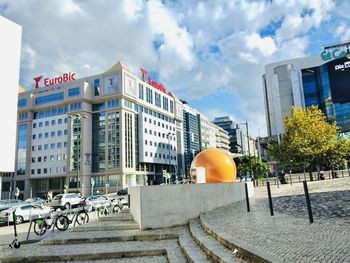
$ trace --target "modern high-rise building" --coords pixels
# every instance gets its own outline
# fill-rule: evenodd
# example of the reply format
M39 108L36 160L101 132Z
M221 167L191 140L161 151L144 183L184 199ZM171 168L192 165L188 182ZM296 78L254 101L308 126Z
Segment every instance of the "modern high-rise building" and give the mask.
M215 148L222 149L228 151L229 149L229 137L228 132L216 125L210 122L208 118L204 115L195 109L190 107L185 101L181 101L183 102L183 119L184 145L185 167L185 174L188 175L191 164L195 156L201 151L211 148Z
M266 65L263 81L266 117L268 136L275 136L284 133L284 127L283 120L286 116L290 116L292 106L305 108L314 105L318 106L325 114L329 122L335 121L343 133L350 132L350 42L347 42L324 47L319 57L315 56L282 61Z
M256 156L257 154L256 148L255 141L248 133L248 126L247 128L248 123L237 123L229 116L224 116L222 117L218 117L214 119L213 123L228 132L229 140L229 151L232 153L239 153L248 156ZM242 127L240 127L243 126L243 130Z
M183 106L183 118L184 150L184 154L185 174L188 175L189 171L193 158L200 152L200 124L197 116L199 113L194 109L190 107L184 103Z
M0 44L0 81L3 95L0 99L0 116L2 127L0 134L0 148L2 149L0 155L0 193L7 190L14 189L11 183L5 183L3 188L2 177L6 178L10 177L15 168L16 136L17 104L19 81L20 59L21 45L22 27L11 21L1 16L0 17L0 35L1 39ZM3 198L9 198L8 195Z
M74 73L69 72L53 78L40 76L34 78L35 89L19 94L18 106L16 172L13 179L15 186L23 185L23 195L27 198L30 194L45 196L50 190L54 194L62 192L66 189L73 192L81 191L84 196L90 194L92 183L100 193L115 191L129 184L158 184L163 182L163 171L166 170L174 175L184 170L184 152L182 140L183 136L183 116L182 103L161 84L147 77L147 72L141 68L142 78L140 79L119 62L104 73L78 79ZM3 196L9 194L3 191Z

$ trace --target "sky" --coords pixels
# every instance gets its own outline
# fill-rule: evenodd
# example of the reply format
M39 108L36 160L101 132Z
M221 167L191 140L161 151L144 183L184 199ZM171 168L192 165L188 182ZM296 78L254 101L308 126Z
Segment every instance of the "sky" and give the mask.
M22 41L20 79L20 85L29 90L34 88L33 77L40 75L51 77L67 72L76 72L78 78L101 73L107 70L119 60L136 75L141 78L140 67L147 69L169 90L211 119L216 117L230 115L237 122L248 121L250 130L253 136L263 136L267 134L262 82L262 75L266 64L288 59L320 54L323 45L350 40L350 1L314 0L278 0L274 1L222 0L203 1L181 0L146 0L0 0L0 14L22 26Z

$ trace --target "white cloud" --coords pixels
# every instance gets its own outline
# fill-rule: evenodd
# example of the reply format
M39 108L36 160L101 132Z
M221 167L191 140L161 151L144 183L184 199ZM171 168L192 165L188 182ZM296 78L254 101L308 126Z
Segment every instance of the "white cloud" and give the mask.
M253 34L246 36L246 43L248 47L248 48L252 49L256 48L265 56L269 56L273 54L277 49L273 39L270 37L260 37L257 33L253 33Z
M104 71L120 60L137 75L141 66L150 71L157 71L161 82L182 99L201 101L208 109L205 113L213 117L217 115L232 115L241 120L248 120L253 132L264 128L265 119L261 77L265 64L296 57L302 57L315 42L308 33L317 31L327 35L328 22L334 13L341 15L342 22L335 34L336 39L350 40L349 21L346 10L350 10L350 4L341 3L342 9L335 8L334 1L327 0L255 1L243 0L217 1L213 0L203 1L157 1L125 0L121 1L107 0L93 1L63 0L65 1L0 0L0 5L7 5L2 14L23 26L23 35L21 71L21 84L28 88L32 87L32 77L40 74L60 75L64 70L77 72L78 76L94 75ZM221 94L235 102L229 109L212 99L217 94ZM327 38L320 41L329 43Z

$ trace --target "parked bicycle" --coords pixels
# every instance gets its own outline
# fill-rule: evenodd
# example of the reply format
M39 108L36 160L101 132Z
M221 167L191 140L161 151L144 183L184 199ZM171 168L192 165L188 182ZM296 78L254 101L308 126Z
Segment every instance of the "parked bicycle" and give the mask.
M69 220L67 216L62 214L58 214L54 215L51 212L49 215L34 221L34 231L38 236L45 234L47 230L51 228L53 226L55 226L58 230L63 231L67 230L69 226Z
M127 201L122 197L120 198L118 198L116 203L113 206L113 210L112 208L113 213L117 213L124 209L125 208L129 208L128 205Z

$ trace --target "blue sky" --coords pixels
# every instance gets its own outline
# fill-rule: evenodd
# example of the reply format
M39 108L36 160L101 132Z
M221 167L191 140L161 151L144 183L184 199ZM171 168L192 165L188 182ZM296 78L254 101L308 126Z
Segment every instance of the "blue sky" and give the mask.
M33 77L38 75L55 76L68 71L75 72L81 77L100 73L106 70L115 63L120 60L137 75L140 76L139 67L146 69L170 90L206 115L211 119L217 116L230 115L238 122L248 121L253 135L257 135L259 128L261 136L266 134L265 115L261 76L264 71L264 65L281 60L319 54L322 45L350 40L350 29L349 25L350 1L315 0L263 1L231 0L194 1L182 0L177 1L105 0L96 1L88 0L0 0L0 14L23 26L20 84L27 89L33 88Z

